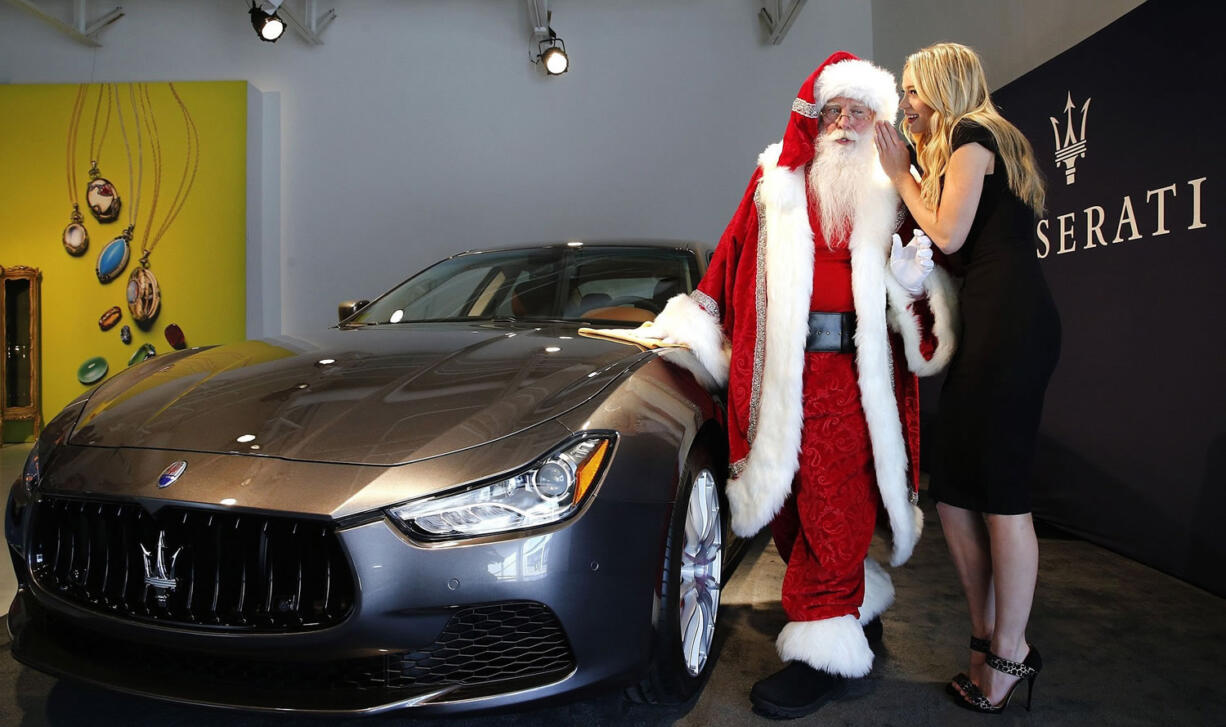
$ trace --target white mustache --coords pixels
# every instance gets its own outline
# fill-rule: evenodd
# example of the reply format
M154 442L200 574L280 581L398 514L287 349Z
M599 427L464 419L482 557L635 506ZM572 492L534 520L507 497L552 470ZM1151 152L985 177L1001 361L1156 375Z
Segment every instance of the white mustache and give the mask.
M830 141L837 141L843 139L847 139L853 141L859 141L860 137L858 133L851 129L841 129L836 127L826 134L826 139Z

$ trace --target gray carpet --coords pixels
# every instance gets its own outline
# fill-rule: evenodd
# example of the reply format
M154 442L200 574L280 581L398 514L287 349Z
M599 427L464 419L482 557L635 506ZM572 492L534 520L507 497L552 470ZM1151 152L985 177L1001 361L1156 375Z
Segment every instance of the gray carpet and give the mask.
M1029 636L1043 653L1045 668L1037 681L1033 712L1027 713L1016 703L1001 717L978 716L955 707L941 691L945 680L965 667L968 632L962 596L945 550L934 510L926 506L926 532L910 563L892 572L898 594L895 606L885 616L885 640L877 650L876 667L855 694L791 724L872 725L1226 725L1226 601L1095 546L1051 532L1040 532L1040 578ZM769 540L759 537L725 590L716 666L710 680L695 702L679 709L628 705L617 694L546 709L479 717L415 720L403 716L360 719L318 719L240 714L164 704L62 682L17 665L6 650L0 651L0 725L231 725L382 725L396 723L440 727L555 725L728 726L771 723L751 713L746 694L754 681L780 667L772 642L785 620L778 600L783 565ZM873 553L884 561L884 546L877 544Z

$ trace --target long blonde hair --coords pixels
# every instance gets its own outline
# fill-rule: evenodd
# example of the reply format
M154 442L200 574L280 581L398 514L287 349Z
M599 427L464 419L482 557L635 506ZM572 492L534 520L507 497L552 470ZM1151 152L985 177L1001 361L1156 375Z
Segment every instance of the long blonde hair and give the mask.
M921 183L921 199L930 209L937 210L941 195L941 177L945 174L952 151L952 130L963 120L972 121L986 128L993 136L1004 163L1009 187L1024 203L1040 214L1044 205L1044 182L1038 171L1030 144L1017 128L1001 116L989 97L986 79L979 57L970 47L946 42L924 48L908 56L904 72L909 70L919 99L934 110L929 131L916 135L903 131L916 147L919 164L924 171Z

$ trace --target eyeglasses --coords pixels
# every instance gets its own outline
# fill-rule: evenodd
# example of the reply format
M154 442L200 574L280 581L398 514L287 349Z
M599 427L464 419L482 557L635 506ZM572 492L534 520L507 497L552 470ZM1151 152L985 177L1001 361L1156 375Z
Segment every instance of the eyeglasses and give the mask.
M822 107L820 113L821 119L827 123L836 123L840 117L847 116L855 122L860 122L869 119L874 113L871 109L861 106L853 107L845 111L842 107L835 105Z

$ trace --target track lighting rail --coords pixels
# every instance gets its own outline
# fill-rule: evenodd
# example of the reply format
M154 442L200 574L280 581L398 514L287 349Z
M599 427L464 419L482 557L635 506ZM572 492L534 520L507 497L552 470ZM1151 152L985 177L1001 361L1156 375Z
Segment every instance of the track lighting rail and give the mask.
M88 0L73 0L72 5L73 18L71 24L49 13L32 0L7 0L10 4L25 10L79 42L90 47L101 47L102 43L95 38L100 31L125 15L122 6L117 6L92 22L88 20Z
M762 6L759 12L759 19L767 32L770 44L775 45L781 44L796 17L805 4L807 0L792 0L785 6L784 0L763 0Z
M335 9L330 9L321 14L317 14L316 5L316 0L303 0L302 19L288 7L288 3L281 5L280 12L287 25L296 32L310 45L322 45L323 41L320 36L337 16Z

